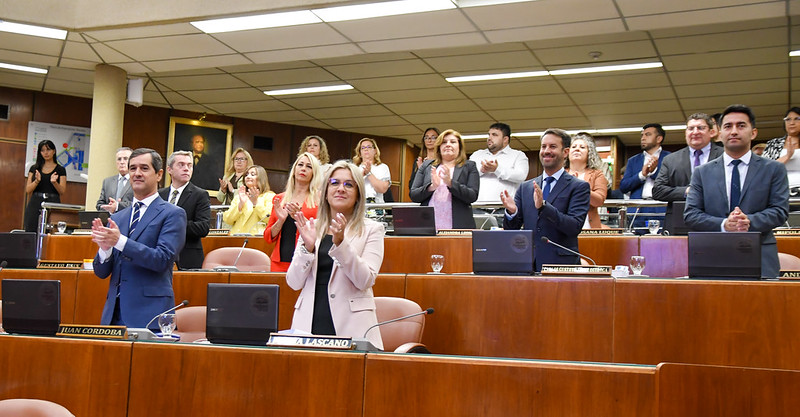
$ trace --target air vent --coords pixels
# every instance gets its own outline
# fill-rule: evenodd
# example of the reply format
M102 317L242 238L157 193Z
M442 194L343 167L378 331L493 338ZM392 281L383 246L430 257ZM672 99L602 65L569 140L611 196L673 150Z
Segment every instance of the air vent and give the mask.
M253 147L255 149L271 151L273 150L273 138L269 137L258 136L254 136Z
M5 121L9 121L10 105L6 104L0 104L0 120Z

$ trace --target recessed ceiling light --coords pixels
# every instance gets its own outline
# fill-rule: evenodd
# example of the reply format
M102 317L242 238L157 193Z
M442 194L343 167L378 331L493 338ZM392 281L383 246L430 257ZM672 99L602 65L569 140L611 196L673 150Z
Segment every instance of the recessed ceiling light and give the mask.
M461 8L475 7L479 6L496 5L515 3L537 1L535 0L452 0Z
M453 83L508 79L547 76L547 75L554 76L580 74L601 72L620 71L634 70L663 67L662 62L660 62L602 66L576 68L548 71L538 71L510 73L487 74L467 76L449 77L445 78L446 81Z
M457 7L451 0L401 0L385 2L333 7L313 10L312 12L321 18L324 22L331 22L353 20L396 15L434 11L440 10L453 9Z
M62 40L66 39L67 34L67 30L56 29L38 26L16 23L5 21L0 21L0 31L15 33L19 34L36 36Z
M315 23L321 23L320 19L308 10L300 11L249 16L227 18L190 22L190 24L206 33L222 33L227 32L259 29L299 25Z
M795 51L790 51L789 56L793 57L800 56L800 50L793 50Z
M264 91L264 94L272 96L282 95L303 94L322 92L327 92L348 90L353 89L353 86L346 84L342 85L323 86L315 87L305 87L301 88L287 89Z
M452 83L493 80L508 79L521 78L545 76L549 75L549 71L533 71L529 72L508 73L494 74L490 74L469 76L447 77L445 80Z
M0 62L0 68L3 68L12 70L29 72L41 74L47 74L49 70L45 69L39 68L20 65L11 64Z

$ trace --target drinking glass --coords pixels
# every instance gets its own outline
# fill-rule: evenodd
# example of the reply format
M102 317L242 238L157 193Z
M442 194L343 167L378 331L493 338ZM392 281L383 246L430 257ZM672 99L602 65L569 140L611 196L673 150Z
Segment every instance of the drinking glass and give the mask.
M644 256L632 256L630 262L630 267L633 272L633 276L640 276L645 268L646 264Z
M443 255L433 254L435 255L431 255L431 266L433 270L434 273L440 273L443 267L444 263L444 257Z
M166 337L170 337L175 329L176 328L175 315L174 313L166 313L168 314L163 314L159 316L158 321L159 326L161 330L162 336Z
M660 221L658 220L648 220L647 222L647 226L651 235L655 235L658 234L658 231L660 227Z
M67 226L67 225L65 221L60 221L58 222L57 223L57 229L59 234L61 234L65 233Z

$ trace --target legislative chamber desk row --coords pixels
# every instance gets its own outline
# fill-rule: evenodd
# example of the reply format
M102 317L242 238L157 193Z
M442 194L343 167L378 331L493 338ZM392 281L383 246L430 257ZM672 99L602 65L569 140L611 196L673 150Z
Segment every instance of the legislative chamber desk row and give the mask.
M680 277L688 275L687 256L687 238L683 236L594 236L580 235L579 240L579 250L596 261L600 265L628 265L632 255L645 255L647 262L646 275L662 277ZM381 273L426 273L430 271L430 254L441 254L445 256L444 273L472 272L472 243L470 235L455 236L409 237L391 236L385 237L385 255ZM98 246L92 242L90 236L47 235L43 244L42 259L67 261L94 258ZM220 247L241 247L247 239L247 247L259 249L270 255L275 244L266 242L261 236L246 237L236 236L212 236L202 239L205 253ZM800 236L777 236L778 251L800 256Z

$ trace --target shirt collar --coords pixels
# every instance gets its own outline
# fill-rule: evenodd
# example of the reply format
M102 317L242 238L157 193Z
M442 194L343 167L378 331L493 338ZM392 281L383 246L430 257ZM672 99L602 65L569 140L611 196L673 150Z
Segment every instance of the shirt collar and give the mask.
M660 147L652 154L652 156L656 158L660 158L660 154L662 150L662 147L658 146ZM650 155L647 151L642 151L645 157L649 155Z
M543 180L548 177L553 177L557 183L557 181L558 181L565 171L565 170L562 166L562 168L552 175L547 175L547 173L545 172L543 172Z
M752 157L752 153L753 152L749 151L747 153L740 158L739 158L745 165L749 165ZM734 158L733 158L726 153L723 153L723 161L725 166L728 166Z
M141 202L143 203L145 207L149 207L155 199L159 197L159 196L158 192L156 192L151 195L143 199L144 200L139 200L134 197L133 200L132 205L136 203L137 202Z
M179 192L179 193L183 194L182 193L189 183L189 181L182 186L178 188L177 189ZM176 188L174 188L174 185L171 185L170 188L170 193L171 195L173 191L176 190Z

